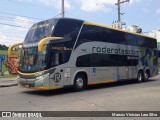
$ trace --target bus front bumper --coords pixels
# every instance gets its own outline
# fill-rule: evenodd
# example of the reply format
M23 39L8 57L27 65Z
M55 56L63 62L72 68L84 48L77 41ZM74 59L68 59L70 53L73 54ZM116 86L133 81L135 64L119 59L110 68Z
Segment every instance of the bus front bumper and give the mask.
M30 79L22 78L18 77L18 86L22 88L27 88L39 90L47 90L58 89L61 87L57 86L49 86L49 77L47 76L43 77L41 77L34 79Z

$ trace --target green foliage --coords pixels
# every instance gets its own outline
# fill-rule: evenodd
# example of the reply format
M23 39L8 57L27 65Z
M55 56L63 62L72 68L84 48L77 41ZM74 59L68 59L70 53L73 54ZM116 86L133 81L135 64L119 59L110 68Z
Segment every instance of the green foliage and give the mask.
M0 43L0 50L8 50L8 47L5 45L1 45Z

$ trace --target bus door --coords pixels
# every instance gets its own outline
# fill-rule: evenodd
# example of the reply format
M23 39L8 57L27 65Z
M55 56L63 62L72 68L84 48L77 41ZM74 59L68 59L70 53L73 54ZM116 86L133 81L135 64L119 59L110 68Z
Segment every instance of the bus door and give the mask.
M59 51L51 52L50 50L51 55L50 53L50 56L48 56L47 66L48 66L56 67L56 69L55 69L54 73L51 73L50 76L50 86L55 86L53 85L58 86L63 86L64 84L64 80L63 82L64 78L64 72L63 72L64 70L62 66L60 65L62 64L64 59L63 54L64 53ZM59 64L59 67L57 67L55 66L58 66Z

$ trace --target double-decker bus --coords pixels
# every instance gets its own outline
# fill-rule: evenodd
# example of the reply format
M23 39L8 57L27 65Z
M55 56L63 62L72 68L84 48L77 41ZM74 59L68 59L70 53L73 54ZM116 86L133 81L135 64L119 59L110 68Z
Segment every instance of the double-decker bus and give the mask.
M46 90L57 89L65 87L72 86L76 91L80 91L84 89L88 85L105 83L114 82L133 79L137 79L138 82L147 81L149 77L152 77L158 74L158 65L157 60L158 56L157 51L157 42L154 38L144 35L130 32L101 25L86 21L76 19L66 18L55 18L36 23L32 26L28 32L24 41L23 44L20 57L20 64L18 70L18 83L20 87L31 88L41 90Z

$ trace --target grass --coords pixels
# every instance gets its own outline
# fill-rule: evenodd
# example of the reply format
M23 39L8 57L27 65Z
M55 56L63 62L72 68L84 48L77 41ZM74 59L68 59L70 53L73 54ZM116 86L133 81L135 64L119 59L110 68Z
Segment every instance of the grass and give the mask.
M3 77L2 75L1 78L9 78L16 77L16 75L9 74L5 75L4 74L4 72L8 71L8 69L2 62L2 73ZM8 54L7 50L0 50L0 55L5 55L5 60L7 60L7 56ZM17 54L19 52L17 51L13 51L13 53Z

